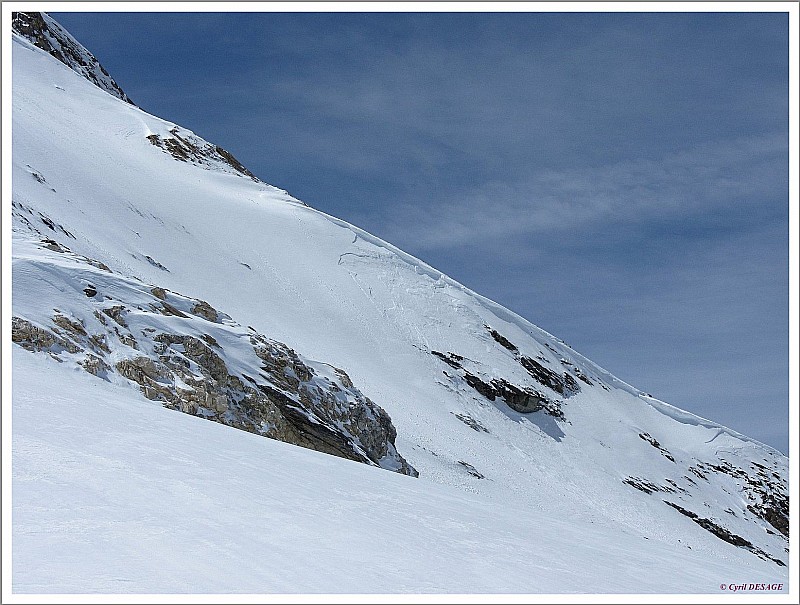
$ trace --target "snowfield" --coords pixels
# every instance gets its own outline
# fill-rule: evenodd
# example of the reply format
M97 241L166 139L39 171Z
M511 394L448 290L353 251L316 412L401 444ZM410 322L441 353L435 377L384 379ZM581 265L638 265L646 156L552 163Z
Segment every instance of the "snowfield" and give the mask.
M653 399L574 351L559 339L374 236L316 210L249 174L228 152L103 90L15 33L13 39L13 198L4 209L13 219L13 537L13 593L713 593L734 582L789 585L788 457L730 429ZM259 369L258 336L295 351L304 364ZM283 418L270 407L279 380ZM328 431L319 442L307 437L309 429ZM286 417L302 423L279 433ZM299 434L311 450L291 445Z
M543 515L519 501L502 503L452 487L406 477L268 439L169 410L53 360L15 350L14 365L14 591L20 593L274 593L388 593L409 592L490 593L639 592L649 588L663 592L719 592L719 583L738 581L744 569L757 582L786 582L778 568L743 552L726 561L579 517Z

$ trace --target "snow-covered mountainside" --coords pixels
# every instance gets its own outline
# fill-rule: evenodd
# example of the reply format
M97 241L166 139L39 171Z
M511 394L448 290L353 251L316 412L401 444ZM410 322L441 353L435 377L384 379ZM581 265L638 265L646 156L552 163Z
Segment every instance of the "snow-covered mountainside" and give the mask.
M44 15L47 32L17 25L36 21L16 16L13 43L12 337L14 346L13 503L14 587L23 592L118 592L423 591L575 591L712 592L744 578L787 586L789 515L787 457L767 446L658 400L626 384L531 323L359 228L324 214L250 174L232 155L187 130L152 116L55 58L65 31ZM220 555L228 560L190 577L179 571L198 540L204 561ZM308 552L329 558L325 573L297 571ZM159 543L158 558L177 552L171 564L131 554ZM255 560L265 561L270 573L249 574ZM385 570L388 561L425 578ZM451 579L457 564L471 575ZM140 517L130 515L132 502L141 504ZM106 568L109 559L121 561L119 570ZM104 542L96 555L85 545ZM108 496L128 489L128 499ZM54 48L37 48L42 37ZM164 497L163 510L150 500Z
M95 57L61 26L46 13L34 12L18 12L12 14L12 30L23 36L37 47L45 51L105 91L126 102L133 104L133 101L129 98Z

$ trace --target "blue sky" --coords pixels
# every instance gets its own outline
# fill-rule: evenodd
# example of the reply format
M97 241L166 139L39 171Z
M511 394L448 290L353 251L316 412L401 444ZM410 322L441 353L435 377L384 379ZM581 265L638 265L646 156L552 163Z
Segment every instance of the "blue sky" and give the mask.
M665 400L788 451L788 23L786 14L634 13L395 14L53 13L54 17L93 52L132 99L146 111L175 122L228 149L255 174L321 210L347 220L391 242L546 329L626 381Z

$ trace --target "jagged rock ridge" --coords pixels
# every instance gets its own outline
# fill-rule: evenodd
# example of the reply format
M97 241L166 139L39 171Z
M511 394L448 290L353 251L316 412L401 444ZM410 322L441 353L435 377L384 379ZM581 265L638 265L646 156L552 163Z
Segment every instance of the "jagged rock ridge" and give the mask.
M25 38L38 47L51 55L82 76L110 94L130 104L134 104L95 57L62 27L46 13L40 12L13 12L12 17L12 30Z

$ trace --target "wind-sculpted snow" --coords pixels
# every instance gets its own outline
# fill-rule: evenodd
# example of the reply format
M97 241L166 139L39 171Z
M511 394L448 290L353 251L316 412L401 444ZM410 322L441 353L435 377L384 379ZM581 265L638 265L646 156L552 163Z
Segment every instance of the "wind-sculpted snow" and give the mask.
M350 569L340 555L351 553L335 520L351 521L349 504L329 492L342 477L349 497L356 479L363 481L364 507L413 528L415 522L436 525L436 541L423 543L431 568L454 557L473 574L459 585L436 574L430 584L364 572L346 585L360 591L464 588L569 591L617 590L670 591L687 578L686 591L716 592L723 583L786 579L789 542L788 457L741 434L657 400L625 382L518 315L472 291L414 257L344 221L314 210L284 191L249 175L231 155L179 126L150 115L105 92L17 34L13 38L12 276L15 358L24 360L20 388L31 389L30 367L47 374L35 391L64 399L60 385L66 374L97 390L92 402L118 393L120 418L130 418L152 402L193 415L173 414L174 426L189 431L198 416L245 430L224 429L232 452L257 433L406 474L420 473L417 481L378 472L414 484L418 494L461 494L472 510L502 511L488 533L470 525L452 548L446 540L467 522L458 505L437 505L423 521L401 500L406 492L393 489L379 497L385 481L345 470L348 462L333 458L315 502L283 503L279 489L265 507L294 507L303 520L328 510L322 542L336 545L332 570ZM48 513L34 508L15 518L15 531L34 539L18 542L22 559L72 556L57 531L48 545ZM37 475L24 474L36 459L35 451L23 446L14 455L15 501L31 502L42 487ZM390 567L395 560L419 570L390 543L404 537L369 521L369 553ZM14 440L33 438L31 393L15 389L14 402L30 406L14 423ZM227 556L247 567L249 538L236 534ZM33 571L20 577L32 591L48 591L48 578ZM61 441L53 444L56 468L67 468L71 450ZM225 499L222 488L209 491L210 502L187 499L206 512ZM101 535L104 516L82 518L90 538ZM275 540L292 543L302 531L279 526ZM205 586L233 590L211 568ZM119 540L135 546L137 527L125 526ZM131 455L109 443L109 461ZM100 561L88 564L86 577L101 577ZM139 579L142 590L175 585ZM309 470L303 456L285 462ZM502 561L483 573L486 556ZM235 480L210 476L214 486ZM303 585L331 589L330 581ZM115 504L109 515L127 513ZM555 578L574 578L562 586Z

